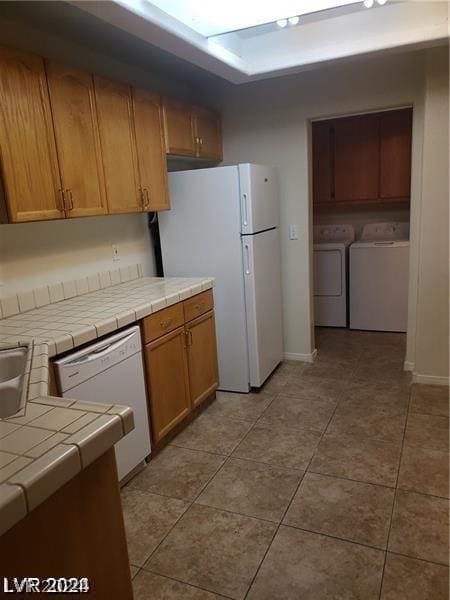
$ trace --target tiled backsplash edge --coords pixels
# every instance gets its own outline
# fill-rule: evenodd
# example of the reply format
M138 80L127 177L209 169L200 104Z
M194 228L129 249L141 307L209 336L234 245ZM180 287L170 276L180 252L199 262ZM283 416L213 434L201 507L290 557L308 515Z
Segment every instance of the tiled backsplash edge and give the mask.
M123 283L143 277L142 264L134 264L113 270L100 272L81 278L40 286L31 290L10 295L0 299L0 319L9 317L51 304L117 285Z

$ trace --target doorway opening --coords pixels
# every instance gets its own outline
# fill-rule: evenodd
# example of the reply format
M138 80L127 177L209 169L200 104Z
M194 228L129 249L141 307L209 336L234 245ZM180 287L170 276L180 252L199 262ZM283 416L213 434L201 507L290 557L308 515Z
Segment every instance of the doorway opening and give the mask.
M313 287L315 340L319 354L326 354L327 339L340 340L344 343L358 340L370 345L386 339L393 343L403 364L408 318L409 244L413 108L405 107L311 121L312 199L313 233Z

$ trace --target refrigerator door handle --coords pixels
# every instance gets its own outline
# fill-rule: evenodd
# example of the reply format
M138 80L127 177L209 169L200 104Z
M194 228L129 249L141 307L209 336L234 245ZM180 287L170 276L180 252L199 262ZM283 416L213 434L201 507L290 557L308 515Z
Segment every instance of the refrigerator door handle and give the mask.
M248 225L248 196L245 192L242 196L243 204L243 227L247 227Z
M245 243L247 244L244 244L244 258L245 272L246 276L251 274L250 265L250 257L249 244Z

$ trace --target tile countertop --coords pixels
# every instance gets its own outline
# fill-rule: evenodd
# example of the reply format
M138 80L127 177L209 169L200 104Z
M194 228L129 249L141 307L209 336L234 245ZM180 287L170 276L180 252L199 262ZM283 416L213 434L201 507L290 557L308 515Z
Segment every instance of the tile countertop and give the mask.
M48 395L49 375L49 359L135 322L152 313L213 287L214 280L210 278L142 278L51 304L0 320L0 348L28 345L27 364L24 385L24 407L15 416L0 420L0 535L11 527L134 428L133 414L130 408L124 406L82 402Z

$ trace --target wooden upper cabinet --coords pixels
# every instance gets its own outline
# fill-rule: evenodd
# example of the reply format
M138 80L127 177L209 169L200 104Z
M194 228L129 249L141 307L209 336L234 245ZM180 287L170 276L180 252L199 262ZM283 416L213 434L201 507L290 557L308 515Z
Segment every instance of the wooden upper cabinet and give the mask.
M188 353L189 384L191 397L192 406L195 406L210 396L218 388L218 378L217 355L214 311L210 311L194 320L189 322L186 326L188 343L187 347Z
M10 222L57 219L65 216L61 196L59 191L61 187L44 63L41 57L0 46L0 149L2 178L6 199L8 218Z
M140 89L133 89L134 118L136 131L137 151L141 186L144 193L144 210L151 211L170 210L170 204L168 191L167 168L164 139L161 102L160 95Z
M177 101L165 98L163 102L164 125L166 149L167 154L195 156L197 150L195 140L195 130L193 114L190 105Z
M334 134L332 126L329 121L312 122L312 167L313 189L313 199L314 203L330 202L334 199L334 156L332 150L333 136Z
M334 123L334 144L335 200L343 202L377 200L379 196L379 166L380 162L379 147L379 120L377 115L368 114L355 117L336 119Z
M409 199L411 183L411 156L412 134L412 109L401 109L380 114L380 199L395 199L400 200Z
M108 208L110 213L117 213L138 212L142 210L143 204L143 196L140 188L132 103L131 89L128 85L108 80L95 76L94 80L102 156L104 171Z
M107 214L104 176L97 118L93 79L92 75L52 63L47 63L47 73L62 183L68 204L68 216L73 217Z
M201 108L195 108L194 111L195 136L197 145L197 153L199 157L222 160L222 145L221 124L219 115L213 111Z

